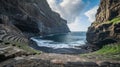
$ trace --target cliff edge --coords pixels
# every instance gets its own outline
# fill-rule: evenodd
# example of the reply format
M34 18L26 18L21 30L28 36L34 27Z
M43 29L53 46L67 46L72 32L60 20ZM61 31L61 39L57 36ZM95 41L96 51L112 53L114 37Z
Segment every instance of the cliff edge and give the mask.
M97 11L96 17L96 21L92 23L92 24L89 28L87 34L87 41L91 44L98 45L96 46L102 47L102 46L107 44L119 42L120 40L120 0L101 0L100 6L99 7Z
M7 59L12 58L19 56L25 55L29 56L28 55L38 54L41 53L41 52L34 49L28 46L32 43L33 45L33 42L29 40L30 37L40 35L56 34L61 33L66 33L70 32L69 28L67 26L67 21L61 18L60 15L52 11L49 6L46 0L0 0L0 62L7 60Z
M69 28L67 26L67 21L61 18L60 15L52 11L49 6L46 0L0 0L0 15L4 15L8 17L9 19L9 21L8 22L15 26L17 28L21 31L22 31L22 33L28 37L36 35L43 35L52 34L61 33L65 33L69 32Z

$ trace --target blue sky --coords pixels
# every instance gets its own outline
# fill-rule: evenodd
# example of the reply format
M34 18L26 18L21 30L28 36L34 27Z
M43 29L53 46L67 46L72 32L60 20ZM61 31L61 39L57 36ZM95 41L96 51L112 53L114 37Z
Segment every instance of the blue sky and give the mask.
M97 11L99 4L100 0L47 0L52 10L59 13L60 14L62 18L66 19L68 21L68 25L71 31L87 31L88 28L95 19L95 15Z

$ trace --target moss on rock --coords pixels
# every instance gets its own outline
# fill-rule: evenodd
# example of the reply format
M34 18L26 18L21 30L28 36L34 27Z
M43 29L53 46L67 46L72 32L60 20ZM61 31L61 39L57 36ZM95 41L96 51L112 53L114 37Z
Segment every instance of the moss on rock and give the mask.
M103 46L104 47L99 50L92 53L84 54L81 56L92 58L96 59L95 58L99 60L99 59L102 60L108 59L113 60L120 60L120 43L113 43L115 44L110 44Z

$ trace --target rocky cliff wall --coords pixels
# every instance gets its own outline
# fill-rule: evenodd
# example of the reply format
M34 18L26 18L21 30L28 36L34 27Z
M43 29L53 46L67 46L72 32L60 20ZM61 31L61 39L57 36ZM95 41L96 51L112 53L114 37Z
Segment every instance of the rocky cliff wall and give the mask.
M120 0L101 0L101 2L98 10L96 16L96 22L102 22L100 23L105 22L107 22L105 21L111 20L116 17L120 16Z
M9 19L9 21L8 22L18 28L23 33L29 37L33 35L43 35L50 34L61 33L65 33L69 32L69 30L66 24L68 23L63 19L60 16L60 15L52 11L49 6L47 2L45 1L47 0L0 0L0 15L4 15L8 17Z
M120 42L120 0L101 0L101 2L98 10L96 16L96 21L92 23L92 24L89 28L87 34L87 41L90 43L98 46L101 47L104 45L111 43Z

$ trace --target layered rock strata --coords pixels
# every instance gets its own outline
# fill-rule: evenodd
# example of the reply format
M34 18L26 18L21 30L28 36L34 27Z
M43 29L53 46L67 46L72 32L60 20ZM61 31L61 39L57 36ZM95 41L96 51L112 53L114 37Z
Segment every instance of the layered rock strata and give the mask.
M69 29L68 29L66 20L62 19L59 14L56 13L51 10L46 0L0 0L0 15L4 15L8 17L9 19L9 23L10 23L16 27L20 30L27 36L29 37L33 35L38 35L36 34L41 35L53 34L60 33L65 33L69 32Z
M119 42L120 40L120 0L101 0L101 2L96 15L96 21L92 23L92 24L89 28L87 34L87 41L90 43L101 47L101 46L112 43Z

